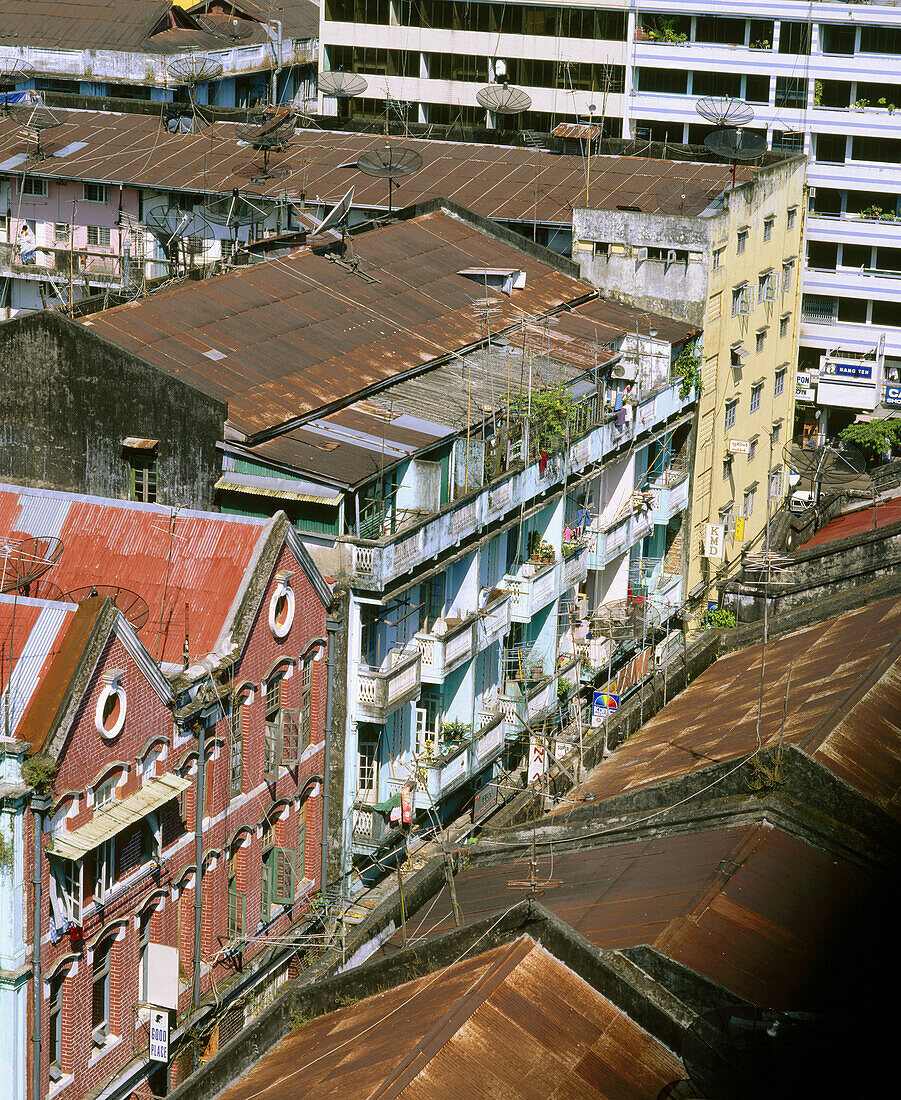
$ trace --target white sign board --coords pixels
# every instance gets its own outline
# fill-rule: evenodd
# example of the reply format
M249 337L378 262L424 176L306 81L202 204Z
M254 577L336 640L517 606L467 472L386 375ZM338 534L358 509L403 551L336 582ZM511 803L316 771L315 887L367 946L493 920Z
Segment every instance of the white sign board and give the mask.
M711 559L721 559L723 554L724 530L723 525L713 524L706 524L705 529L703 555Z
M545 774L546 766L546 755L544 743L533 734L530 741L528 770L527 777L527 783L530 784L539 779Z
M730 454L750 454L750 445L749 441L743 440L733 439L729 441L728 449Z
M152 1009L150 1023L149 1056L152 1061L168 1062L169 1056L169 1014L167 1010Z
M147 967L148 988L147 993L147 1001L150 1005L178 1011L178 979L179 957L178 948L152 942L148 944Z

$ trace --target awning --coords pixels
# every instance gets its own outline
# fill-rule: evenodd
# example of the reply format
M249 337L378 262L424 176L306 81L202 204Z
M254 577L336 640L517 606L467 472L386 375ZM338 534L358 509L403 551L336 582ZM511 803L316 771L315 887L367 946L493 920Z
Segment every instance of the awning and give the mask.
M127 437L122 440L121 444L123 448L134 450L144 450L151 451L157 448L159 441L155 439L151 439L136 437Z
M60 833L53 837L47 851L51 854L74 860L79 859L125 829L161 807L192 785L189 779L168 774L147 780L141 789L124 799L113 802L95 813L92 821L78 829Z
M283 479L233 472L229 472L218 480L215 486L216 490L224 490L297 501L335 506L339 504L344 494L339 491L329 495L326 487L298 480Z

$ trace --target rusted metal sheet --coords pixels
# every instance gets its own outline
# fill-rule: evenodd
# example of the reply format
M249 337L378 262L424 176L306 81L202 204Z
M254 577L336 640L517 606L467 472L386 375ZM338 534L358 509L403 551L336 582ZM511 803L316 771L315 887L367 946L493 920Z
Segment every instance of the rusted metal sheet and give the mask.
M806 549L827 544L844 537L857 536L874 529L874 518L872 505L868 505L857 510L835 518L829 522L799 549ZM876 510L877 514L876 521L879 528L901 520L901 496L891 500L878 504Z
M213 648L264 529L264 521L170 509L159 506L0 486L0 531L6 537L22 537L22 515L27 511L29 528L39 525L44 512L65 546L61 558L49 573L54 584L64 592L93 585L120 585L144 598L149 608L149 618L138 634L153 656L164 661L181 663L186 634L192 658L206 655Z
M901 816L898 793L901 789L901 689L896 663L901 656L901 599L876 604L771 642L767 648L766 675L761 724L761 744L774 747L779 738L789 665L792 669L784 734L784 742L797 745L897 816ZM721 658L598 767L574 793L576 799L589 793L601 800L699 769L712 763L737 759L753 751L756 743L757 705L760 677L761 647L757 646ZM870 731L882 731L878 739Z
M526 936L518 941L453 965L435 975L402 985L352 1006L316 1019L287 1037L223 1094L223 1100L250 1100L264 1092L268 1100L288 1100L301 1094L326 1098L365 1097L375 1100L446 1098L454 1096L502 1096L517 1100L544 1100L576 1096L612 1100L624 1097L654 1100L668 1084L685 1076L681 1061L558 960Z
M440 210L367 233L354 242L360 271L372 274L373 283L313 252L301 252L200 282L186 282L152 297L92 315L94 330L176 374L187 382L228 401L230 419L249 435L269 430L480 341L484 322L472 304L472 282L456 273L476 261L513 265L526 270L526 286L509 296L488 288L494 310L493 329L500 332L518 321L576 301L593 292L590 284L562 273ZM213 349L225 357L212 360L205 354Z
M801 1008L821 969L824 945L843 928L845 919L865 898L873 879L860 867L762 823L571 852L555 848L553 866L547 857L539 859L536 890L540 902L602 949L649 944L758 1004L782 1008ZM522 862L463 870L455 879L457 898L467 923L505 910L525 893L509 884L524 879ZM407 919L426 936L454 928L450 903L442 896L434 907L423 905L424 919L414 912ZM397 936L382 949L389 954L400 947Z
M184 11L169 17L172 7L168 0L91 0L87 2L66 3L61 0L1 0L0 7L4 39L17 45L66 50L93 50L154 51L155 45L146 40L157 30L165 32L167 25L190 28L197 37L201 29ZM210 35L201 35L196 45L217 49L217 41ZM155 50L169 52L162 42Z
M289 173L265 185L251 185L238 169L254 160L254 151L236 142L232 123L215 123L199 135L170 135L154 116L71 112L66 124L54 130L48 149L59 150L79 141L87 145L64 156L48 158L28 170L34 175L122 184L173 191L229 193L235 188L258 194L316 197L317 202L336 203L353 183L357 208L387 209L386 181L361 174L354 166L361 154L386 143L382 135L298 129L292 146L278 161ZM731 183L731 166L633 157L592 157L590 204L586 204L584 159L578 156L552 155L529 149L404 138L401 142L423 155L423 168L403 181L403 201L407 206L440 197L452 199L490 218L571 225L573 208L587 205L599 209L614 209L620 205L636 206L646 213L698 214ZM0 121L0 163L22 151L17 126L9 119ZM755 169L744 166L737 168L737 183L752 179ZM488 266L510 266L489 260ZM678 183L688 184L683 196Z

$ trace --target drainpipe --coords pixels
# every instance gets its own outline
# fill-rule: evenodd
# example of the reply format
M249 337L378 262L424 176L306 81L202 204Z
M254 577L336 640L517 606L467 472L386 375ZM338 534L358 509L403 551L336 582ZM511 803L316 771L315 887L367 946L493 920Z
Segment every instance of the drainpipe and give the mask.
M202 917L202 857L203 839L202 830L205 770L205 740L206 724L201 718L195 722L194 731L198 740L198 765L195 806L195 862L196 866L194 900L194 943L192 1008L196 1008L200 1002ZM194 1055L196 1069L198 1054L195 1046Z
M283 60L283 32L281 20L272 20L272 24L277 27L277 50L274 50L276 63L276 67L273 72L271 80L271 90L272 106L277 108L278 102L278 75L284 69Z
M332 716L334 685L335 651L335 639L343 624L343 619L326 617L326 626L328 637L328 659L325 740L325 751L323 769L321 843L321 859L320 890L324 890L327 882L327 839L330 781L330 769L332 734Z
M33 931L32 990L33 994L32 1065L32 1100L41 1100L41 1042L42 1032L41 1015L42 993L41 958L42 875L42 838L43 816L49 809L51 804L50 795L36 793L31 796L31 805L33 816L33 863L32 876L33 898Z

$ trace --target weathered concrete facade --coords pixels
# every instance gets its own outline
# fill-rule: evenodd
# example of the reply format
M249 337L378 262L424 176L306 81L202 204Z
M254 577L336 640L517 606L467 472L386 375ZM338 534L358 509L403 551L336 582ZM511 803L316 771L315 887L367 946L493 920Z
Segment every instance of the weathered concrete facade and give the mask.
M218 463L216 443L223 436L227 405L193 388L57 313L46 311L22 316L0 326L0 481L128 500L131 491L129 453L122 441L130 436L159 442L150 452L157 457L157 503L212 510Z

